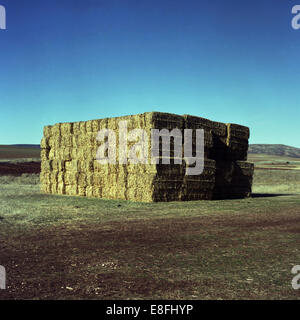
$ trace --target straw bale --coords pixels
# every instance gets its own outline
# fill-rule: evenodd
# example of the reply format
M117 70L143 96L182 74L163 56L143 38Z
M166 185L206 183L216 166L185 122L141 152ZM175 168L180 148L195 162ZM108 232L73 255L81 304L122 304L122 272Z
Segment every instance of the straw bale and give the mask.
M49 150L48 158L49 160L53 160L56 159L56 152L54 148L53 148ZM42 158L41 160L43 160Z
M212 200L214 197L214 193L210 191L206 192L198 193L191 192L188 192L182 195L181 199L179 200L184 201L190 201L207 200Z
M100 125L101 129L102 129L104 124L107 126L104 128L114 130L116 132L118 131L119 127L119 122L122 121L122 117L114 117L112 118L106 118L104 123Z
M118 131L120 122L126 121L127 123L127 129L130 130L138 128L142 128L144 127L140 125L141 123L140 121L141 115L134 115L130 116L124 116L111 118L103 119L101 122L101 126L99 127L103 128L112 129ZM105 122L102 121L105 120Z
M102 118L100 122L100 126L99 130L106 129L108 128L108 119L110 118L103 118L103 120Z
M132 115L133 120L132 122L136 126L132 128L138 128L143 129L147 127L146 118L145 119L145 114L138 114L133 116Z
M86 173L90 173L94 172L94 160L92 158L88 158L84 161L85 165L84 168Z
M184 115L185 121L185 129L204 129L204 134L205 156L215 160L221 159L226 155L226 151L227 145L226 146L227 136L227 126L223 123L212 121L204 118L187 115ZM193 144L195 144L195 137L193 140Z
M42 185L50 184L51 183L50 174L49 172L41 172L40 175L40 181Z
M215 183L214 178L208 179L198 179L194 178L194 179L186 177L184 177L183 185L182 186L183 190L187 191L192 190L196 192L210 191L214 190L214 185L215 187L214 181Z
M93 166L95 174L96 172L98 173L103 171L103 167L104 165L99 163L97 160L93 160Z
M85 196L91 198L102 198L102 194L101 187L93 186L87 186L85 189Z
M147 202L166 202L177 201L181 201L181 194L179 193L175 193L168 192L164 193L154 193L152 197L151 201L148 200Z
M152 112L152 113L146 115L146 119L147 117L150 121L151 122L146 123L152 127L152 128L157 129L169 129L169 130L177 128L180 129L184 129L185 120L183 116L172 114L156 112Z
M92 190L92 196L98 198L99 198L103 197L102 192L102 186L94 186Z
M60 132L62 136L69 135L73 134L73 123L61 123L60 130Z
M228 147L226 143L227 137L220 137L214 134L213 135L213 145L209 150L209 158L216 160L221 160L226 158L227 152Z
M47 184L43 183L42 185L41 183L41 190L43 193L47 193L49 194L53 193L50 191L52 190L51 188L51 184Z
M76 196L78 193L78 186L76 185L66 185L65 188L65 194L72 196Z
M78 183L78 181L79 173L75 172L67 172L69 171L65 172L64 177L64 183L67 185L77 185Z
M118 120L117 122L116 118L108 118L107 121L107 127L105 128L112 130L118 130Z
M42 161L41 162L41 171L44 172L51 172L52 170L52 160L44 160Z
M92 171L91 173L87 173L86 176L86 180L87 186L93 186L94 184L94 174Z
M223 139L224 140L224 144L226 144L226 137L219 137L218 141L215 137L215 135L213 135L211 131L204 130L204 145L205 151L210 149L211 148L215 147L218 142ZM192 132L192 142L193 150L195 150L196 142L196 133L195 128ZM184 133L183 136L184 138Z
M227 146L229 146L231 150L229 151L236 151L234 150L241 151L247 151L248 147L248 140L243 140L233 137L229 137L227 140Z
M154 199L153 195L153 191L150 189L142 188L138 188L136 194L136 199L135 197L134 201L147 202L153 202ZM129 200L131 200L130 198Z
M64 184L65 177L64 179L65 176L65 173L63 172L58 172L57 176L57 180L58 184Z
M66 186L65 186L64 182L59 182L57 186L57 193L62 195L66 194L66 189L65 191Z
M50 149L49 142L49 137L45 137L45 136L41 139L40 148L43 149Z
M78 174L78 178L77 182L78 186L82 187L86 187L87 185L87 181L86 174L84 173L80 173Z
M88 133L92 133L93 131L93 124L92 120L88 120L90 121L86 121L86 132Z
M100 164L96 161L98 160L94 160L93 162L94 172L95 173L101 174L103 176L107 176L111 174L112 173L111 169L112 165L108 164Z
M86 172L85 167L86 169L86 164L85 160L77 160L77 166L74 164L77 169L77 172L80 173L84 173Z
M65 162L62 160L52 160L52 170L55 171L64 171L65 167Z
M241 161L227 161L218 164L216 176L216 186L214 191L216 199L239 198L248 197L251 193L253 177L254 168L253 164Z
M74 122L73 125L73 135L79 135L80 133L80 122Z
M156 176L156 174L147 174L139 175L129 174L128 176L127 183L129 188L132 187L140 185L143 186L143 184L145 188L149 186L152 187L154 183L154 180Z
M97 155L98 147L96 146L92 146L94 147L90 147L90 155L93 160L96 160L97 159Z
M50 182L51 184L58 183L58 172L56 171L51 171L50 176Z
M127 200L127 191L126 186L122 185L118 185L117 189L116 187L115 199L123 200Z
M255 164L244 161L236 161L236 165L243 175L250 176L252 177L254 172L254 165Z
M108 174L110 175L106 175L103 180L102 195L105 198L110 199L114 199L116 195L117 183L117 175L115 174Z
M73 147L73 137L70 135L63 135L61 138L61 145L64 147Z
M58 149L59 159L62 160L68 161L72 160L71 152L71 148L69 147L62 147L59 151Z
M80 196L86 196L86 186L82 186L78 185L77 195Z
M72 145L73 149L76 148L80 147L80 141L79 143L80 139L80 135L76 134L73 134L71 137L72 141Z
M62 160L63 158L63 148L53 148L49 151L53 150L54 152L55 157L54 158L53 160Z
M164 180L156 180L153 182L154 190L156 191L170 193L168 192L173 192L173 193L181 191L183 186L183 181L180 179L176 180L172 179L166 179Z
M51 182L51 193L53 194L57 194L58 188L58 183L57 182L53 182L52 184Z
M101 119L95 119L97 120L92 120L92 132L97 133L100 129L101 123Z
M117 165L111 164L107 165L109 166L109 175L116 175L118 174L118 170L119 166Z
M52 135L50 136L60 136L61 134L61 123L56 123L51 129L51 130Z
M43 190L45 193L51 194L52 192L52 188L51 184L46 185L42 186L44 187Z
M77 160L72 160L70 161L65 161L65 170L69 172L69 171L74 172L74 171L77 172L79 171L79 161Z
M126 200L133 201L139 201L137 197L137 188L132 187L128 187L127 192Z
M128 175L141 175L146 173L147 172L151 173L151 172L153 165L145 165L140 163L138 164L129 164L131 163L127 164L127 171Z
M96 159L97 149L97 148L91 146L87 146L84 150L85 150L85 154L83 158L86 159L94 159L92 160Z
M162 164L162 159L160 159L160 163L156 164L150 164L146 166L145 165L145 169L144 173L150 173L155 174L159 176L163 176L176 175L182 177L185 173L185 163L179 164L174 164L174 159L170 159L170 165L168 164Z
M239 176L235 175L232 180L231 183L231 187L246 187L251 189L253 181L253 178L248 176Z
M58 148L62 146L61 137L59 134L57 135L53 135L49 137L48 142L49 148Z
M76 159L79 160L84 160L84 159L87 154L88 148L84 146L82 146L76 149Z
M88 146L90 147L97 146L97 144L98 144L96 139L97 137L97 133L95 132L89 132L85 135L80 137L79 140L80 146Z
M77 148L72 148L73 151L70 153L74 156L72 158L73 160L77 159L75 160L80 160L84 158L85 152L84 147L79 147Z
M184 115L185 123L185 128L188 129L203 129L206 131L211 132L216 135L220 137L226 137L227 135L227 128L226 124L209 120L201 117L199 117L188 115Z
M174 150L174 146L170 145L170 149L166 146L164 147L160 144L159 148L155 148L151 149L151 153L149 154L148 152L148 156L146 159L148 163L150 159L151 161L151 157L156 158L158 157L163 158L173 158L182 159L184 154L184 150L182 146L176 150Z
M79 132L81 135L85 135L87 133L86 128L86 122L80 122L79 125Z
M103 175L104 176L106 176L114 173L115 170L112 169L114 165L110 164L100 164L97 160L93 160L93 165L94 171L95 173L99 173Z
M136 179L132 178L128 180L127 190L126 191L126 199L132 201L152 202L153 200L153 195L154 187L152 183L152 179L149 180L149 177L145 177L144 176L140 177L136 177Z
M248 127L235 124L229 123L228 125L227 123L228 135L229 138L234 137L243 140L248 140L250 136L250 131Z
M155 112L147 112L144 114L146 117L150 116L151 121L158 121L162 120L165 121L182 123L182 125L184 121L183 116L175 114L170 113L166 113L154 111Z
M87 186L86 189L86 197L92 198L93 196L94 198L93 193L93 188L95 187L91 186Z
M86 146L81 146L83 147L76 148L76 159L81 160L83 160L88 157L89 159L91 156L91 151L90 147Z
M126 183L128 175L128 173L127 166L125 165L118 165L117 167L118 183Z
M72 149L71 147L71 158L74 160L78 160L78 155L79 157L78 153L78 149L79 150L81 149L73 147Z
M48 149L41 149L41 159L42 161L47 160L49 160L49 154L50 150Z
M52 126L50 125L46 126L44 126L43 131L43 135L45 138L49 138L52 134L51 129L52 131Z
M188 174L190 173L186 170L188 169L195 168L196 164L197 163L191 164L190 164L191 162L189 158L186 158L185 161L185 173L187 176L198 177L214 176L216 171L216 162L213 160L205 158L201 160L205 163L203 163L203 172L200 174L194 175ZM197 162L201 161L200 157L198 160L197 158ZM197 173L196 171L195 173Z
M228 147L227 153L226 156L227 159L238 160L246 160L247 158L248 145L248 141L250 133L249 128L247 127L235 124L227 124L227 126L228 134L226 143Z

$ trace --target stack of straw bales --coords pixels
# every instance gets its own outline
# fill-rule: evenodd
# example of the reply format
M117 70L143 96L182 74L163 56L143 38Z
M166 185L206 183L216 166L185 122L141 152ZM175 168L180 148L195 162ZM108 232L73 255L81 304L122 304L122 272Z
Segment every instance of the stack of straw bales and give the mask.
M249 128L247 127L235 124L226 124L209 120L199 117L184 115L185 121L185 128L200 129L204 129L206 137L207 136L211 135L213 142L205 153L206 157L215 161L215 178L212 199L225 199L249 197L251 194L252 182L254 170L254 164L246 162L248 149L248 141L250 134Z
M240 125L219 123L202 118L186 115L182 116L164 113L153 112L130 116L93 120L84 122L62 123L44 127L44 134L41 144L41 183L43 192L53 194L77 195L82 196L148 202L200 200L205 199L243 198L251 195L251 190L253 171L253 165L246 162L248 146L249 129ZM154 147L158 160L158 164L151 163L151 129L179 129L184 138L184 129L205 129L204 170L201 175L191 176L185 174L189 164L183 160L181 164L176 161L178 154L173 153L174 139L171 139L170 165L161 163L165 156L161 143ZM131 163L123 164L119 163L119 121L127 121L127 130L142 129L147 133L146 159L137 164ZM100 164L96 159L98 147L104 143L97 141L97 133L102 129L112 129L116 134L116 164ZM137 144L138 140L127 141L127 157L132 147ZM140 156L145 150L136 152ZM195 138L192 145L195 147Z

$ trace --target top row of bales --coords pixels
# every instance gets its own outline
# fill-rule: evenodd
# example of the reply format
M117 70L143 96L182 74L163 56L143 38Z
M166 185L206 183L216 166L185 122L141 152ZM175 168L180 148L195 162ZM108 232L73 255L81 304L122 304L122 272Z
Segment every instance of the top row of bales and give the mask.
M243 161L247 159L249 132L249 128L235 124L226 124L209 120L204 118L187 115L182 116L171 114L154 112L135 115L92 120L84 122L64 123L58 123L52 126L48 126L44 127L44 136L41 142L41 148L48 150L69 147L69 148L96 147L100 144L96 139L99 130L104 129L110 129L119 135L119 126L121 121L127 121L127 130L142 129L148 134L149 144L149 152L151 147L151 130L154 129L179 129L183 133L183 129L204 129L205 133L205 156L216 161L231 160L241 160ZM116 139L117 148L120 140ZM192 145L195 146L195 138ZM184 134L182 136L184 140Z

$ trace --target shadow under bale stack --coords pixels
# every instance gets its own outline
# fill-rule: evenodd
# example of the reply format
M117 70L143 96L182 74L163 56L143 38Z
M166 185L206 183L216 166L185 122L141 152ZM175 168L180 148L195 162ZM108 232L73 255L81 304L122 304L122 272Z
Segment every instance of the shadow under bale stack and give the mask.
M84 122L62 123L44 127L44 136L41 142L41 177L42 191L46 193L73 195L147 202L203 200L235 198L241 198L251 196L253 165L246 162L248 149L249 129L240 125L219 123L202 118L188 115L184 116L155 112L136 115L93 120ZM198 175L186 175L187 171L191 166L184 156L184 147L179 151L174 147L179 140L182 148L185 141L185 129L204 129L204 171ZM116 138L113 142L116 151L116 161L112 163L99 163L97 155L99 147L103 147L103 141L97 141L97 136L100 130L109 130L116 133ZM143 159L139 163L123 162L134 150ZM160 141L155 145L152 140L153 129L166 130L160 133ZM136 129L143 129L144 136L135 135ZM192 136L192 143L193 151L196 147L196 137ZM170 140L168 132L177 129ZM166 148L162 142L168 140L170 148ZM162 163L165 158L171 159L169 164ZM137 144L143 140L143 149ZM157 162L153 162L153 151ZM126 121L126 130L122 126ZM123 136L126 131L126 140Z

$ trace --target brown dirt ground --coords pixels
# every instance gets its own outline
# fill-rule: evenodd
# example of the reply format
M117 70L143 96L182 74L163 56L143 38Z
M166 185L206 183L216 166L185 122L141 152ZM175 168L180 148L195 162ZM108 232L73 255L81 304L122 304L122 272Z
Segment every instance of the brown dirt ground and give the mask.
M209 234L213 231L217 238L225 239L218 244L226 248L228 240L231 246L236 245L229 239L247 234L251 231L267 230L271 232L282 231L286 232L299 233L299 228L294 227L300 223L300 218L297 210L295 210L296 216L286 217L278 212L275 219L269 220L263 217L254 222L240 217L225 220L221 217L205 217L166 219L158 219L154 221L144 221L110 222L91 225L76 225L71 228L66 226L48 226L44 228L21 232L17 235L9 234L5 242L0 241L1 257L1 264L5 265L9 274L8 289L0 293L0 299L73 299L74 297L82 299L117 299L132 295L137 296L146 296L158 291L165 292L180 290L192 291L197 286L212 286L214 283L204 283L207 279L202 284L194 280L178 279L171 281L156 278L152 271L145 269L147 265L164 264L165 257L179 254L188 256L209 250L216 245L216 238L203 238L196 240L190 235L198 235ZM123 273L121 269L133 264L136 272ZM118 260L118 256L122 256L122 261ZM177 241L181 237L186 240ZM231 228L229 233L227 227Z
M40 173L41 169L41 163L39 162L31 162L15 163L17 164L6 162L2 162L4 163L0 163L0 175L13 175L18 176L23 174L24 173L32 174L36 174Z

